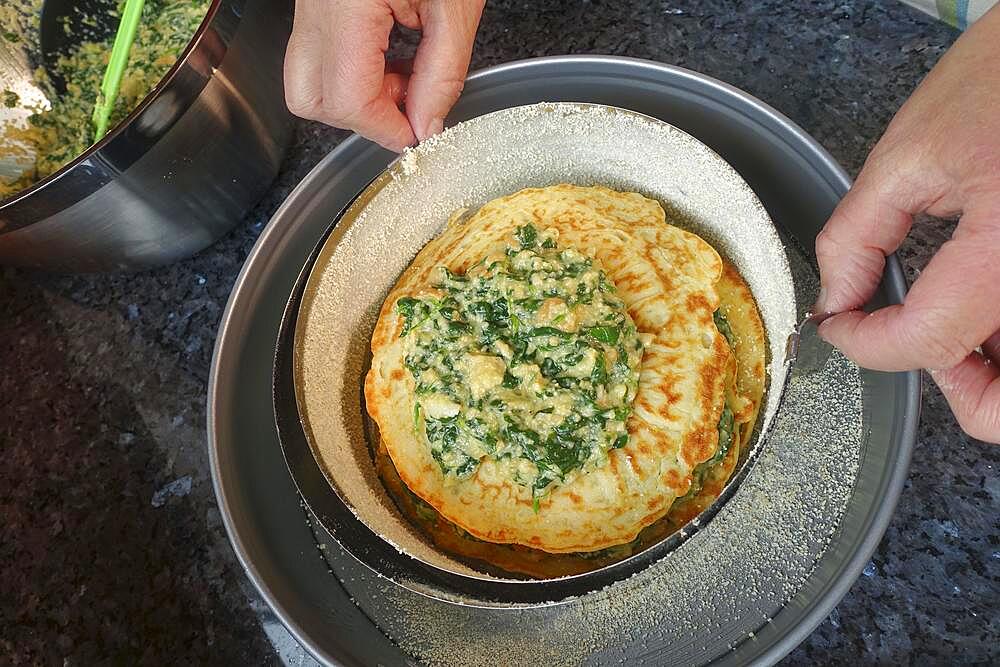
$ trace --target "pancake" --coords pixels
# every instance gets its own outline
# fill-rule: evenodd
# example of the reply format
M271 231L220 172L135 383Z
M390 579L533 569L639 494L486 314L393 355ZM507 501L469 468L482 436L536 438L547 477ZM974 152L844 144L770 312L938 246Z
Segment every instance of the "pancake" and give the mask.
M699 487L693 486L685 497L677 499L665 517L642 530L636 540L628 544L585 554L553 554L519 545L497 544L479 540L449 521L407 489L400 478L382 441L375 455L376 468L388 491L405 517L422 530L437 548L470 563L474 567L502 576L514 574L537 578L550 578L580 574L617 562L661 541L687 524L717 499L739 463L741 454L755 427L757 412L755 408L752 418L738 429L726 455L715 466L708 466ZM757 407L762 403L765 384L766 342L764 328L750 290L734 267L726 261L722 277L716 287L720 297L720 310L728 323L737 365L737 389Z
M641 531L662 519L679 498L696 496L703 487L718 483L716 470L736 461L740 441L750 436L764 382L762 336L744 344L732 329L737 320L759 320L751 296L724 282L728 272L717 252L700 237L667 224L662 207L652 199L602 188L562 185L526 190L490 202L471 215L458 217L420 252L385 299L372 339L372 366L364 384L367 409L378 426L387 455L405 488L447 521L478 540L552 553L595 552L635 542ZM762 356L749 365L737 362L740 345ZM721 308L720 288L737 300ZM476 295L505 296L489 302Z

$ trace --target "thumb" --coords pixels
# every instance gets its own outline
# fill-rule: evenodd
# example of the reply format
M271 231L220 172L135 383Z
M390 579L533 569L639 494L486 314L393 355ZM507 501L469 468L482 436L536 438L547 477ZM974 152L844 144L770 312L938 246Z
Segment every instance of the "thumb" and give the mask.
M412 74L407 92L406 113L415 134L421 141L442 130L445 117L460 95L468 69L477 28L485 0L427 0L420 9L422 38L415 55Z

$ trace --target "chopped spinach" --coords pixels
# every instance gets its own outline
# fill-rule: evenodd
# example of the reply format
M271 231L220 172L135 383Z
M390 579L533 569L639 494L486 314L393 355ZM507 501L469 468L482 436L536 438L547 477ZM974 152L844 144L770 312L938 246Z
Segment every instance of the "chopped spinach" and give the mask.
M559 373L563 370L562 366L557 363L550 356L543 359L540 368L541 374L547 378L553 378L559 375Z
M515 236L522 248L533 248L537 242L537 230L533 225L529 224L517 229L515 233Z
M692 486L686 494L678 500L682 502L694 497L701 491L706 477L712 469L719 465L728 453L732 446L732 442L735 429L735 416L728 404L724 406L718 425L719 439L717 451L712 457L695 467L693 473Z
M735 416L728 404L724 406L718 425L719 437L719 443L718 450L712 460L716 463L720 462L726 455L731 447L735 423Z
M527 224L515 230L516 247L508 247L502 260L477 262L462 275L442 267L434 287L442 296L398 298L395 308L404 320L401 336L406 339L405 365L415 381L414 428L425 437L433 457L444 473L462 478L474 474L485 455L514 466L511 479L531 489L537 500L574 470L603 463L610 449L624 447L629 440L625 425L638 385L638 368L643 348L622 301L613 296L614 286L591 259L573 250L558 248L552 233ZM546 298L558 301L543 308Z
M576 336L572 333L563 331L559 329L549 326L542 326L540 327L536 327L526 332L526 335L531 338L539 337L543 336L560 338L565 339L570 339Z
M590 377L595 384L603 384L607 382L608 375L607 372L605 358L603 353L599 353Z
M397 311L405 318L403 330L401 335L405 336L412 330L418 326L427 319L432 308L430 303L410 297L402 297L397 302Z
M720 308L713 313L713 318L717 328L726 340L731 348L735 346L735 336L730 324Z
M508 368L505 372L504 377L502 381L501 386L508 389L513 389L517 387L521 384L521 380L517 377L511 374Z
M614 326L598 326L587 329L586 334L600 342L613 345L617 343L621 333L619 328Z

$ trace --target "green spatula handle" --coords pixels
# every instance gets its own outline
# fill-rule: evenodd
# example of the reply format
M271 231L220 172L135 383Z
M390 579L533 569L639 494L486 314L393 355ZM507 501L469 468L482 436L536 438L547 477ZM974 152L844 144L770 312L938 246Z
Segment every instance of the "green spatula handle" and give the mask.
M103 138L107 131L110 115L116 101L143 10L144 0L126 0L108 63L94 109L92 121L95 127L95 142Z

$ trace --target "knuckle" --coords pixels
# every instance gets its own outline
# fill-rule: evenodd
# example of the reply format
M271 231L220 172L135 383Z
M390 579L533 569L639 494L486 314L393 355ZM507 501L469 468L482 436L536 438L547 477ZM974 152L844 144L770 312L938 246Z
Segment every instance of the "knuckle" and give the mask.
M448 90L456 93L460 93L464 90L465 82L465 78L460 76L451 76L453 77L448 77L442 80L442 86Z
M444 79L439 82L439 89L441 93L448 96L449 98L456 99L460 96L464 89L465 83L465 79L461 77L450 77Z
M838 254L839 244L836 240L831 232L827 229L823 229L816 238L815 245L816 256L825 258L834 257Z
M341 97L327 98L313 106L311 118L339 128L352 128L354 120L359 117L361 110L352 99L345 99Z
M314 105L311 101L298 95L290 89L286 90L285 101L289 111L294 115L303 118L309 118L313 115Z
M858 177L857 181L865 183L882 180L889 175L896 173L900 170L900 163L895 148L895 142L888 142L884 143L880 141L867 158Z
M354 112L354 107L353 100L348 97L339 94L335 91L329 91L322 101L320 112L325 122L334 123L342 123L349 119Z
M377 101L376 97L368 98L357 91L353 91L339 81L330 90L324 105L324 116L328 122L340 126L350 126L370 115Z
M377 103L377 98L365 101L351 97L347 97L330 104L327 113L331 123L340 127L355 128L364 124L365 119L369 119L373 116Z
M314 92L310 86L304 85L302 81L295 81L286 73L285 98L286 106L291 113L299 117L317 121L317 116L322 104L322 98Z
M964 348L952 341L929 338L923 353L924 363L927 367L935 369L949 369L959 364L969 354Z
M293 114L307 119L321 122L338 127L351 127L354 121L365 116L365 110L371 105L358 98L358 94L351 94L339 86L324 90L319 86L303 90L292 86L286 92L286 103Z
M935 370L944 370L952 368L964 360L975 347L964 342L960 337L949 332L948 327L925 317L914 322L912 316L900 323L902 333L899 337L901 345L919 355L923 367Z
M981 182L994 183L1000 182L1000 150L994 142L989 141L973 143L969 148L966 157L967 163L974 166L972 173L973 178Z
M1000 443L1000 403L987 406L980 403L972 408L964 410L955 410L956 417L962 430L975 439L993 443Z
M352 105L341 102L329 102L325 107L322 114L324 122L339 127L346 127L350 125L352 120L356 117L358 112Z

